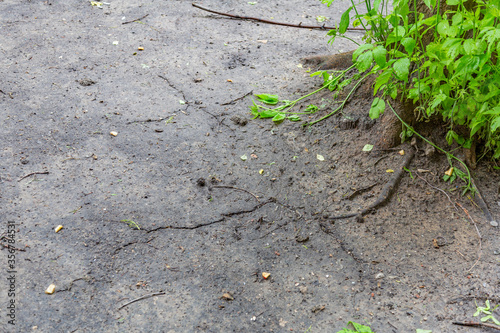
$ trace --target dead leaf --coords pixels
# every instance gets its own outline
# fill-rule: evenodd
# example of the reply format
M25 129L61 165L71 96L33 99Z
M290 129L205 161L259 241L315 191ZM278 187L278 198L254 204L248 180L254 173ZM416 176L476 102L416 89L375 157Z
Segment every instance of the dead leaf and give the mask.
M322 311L325 309L325 305L320 305L322 306L317 305L319 306L316 306L312 308L312 312L315 313Z
M230 301L234 300L234 298L231 294L226 292L227 293L224 293L221 297L221 299L228 301Z

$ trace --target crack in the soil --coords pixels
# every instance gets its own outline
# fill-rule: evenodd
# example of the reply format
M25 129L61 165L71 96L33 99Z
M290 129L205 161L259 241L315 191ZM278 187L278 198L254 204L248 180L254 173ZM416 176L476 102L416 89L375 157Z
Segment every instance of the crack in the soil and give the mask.
M147 233L153 232L166 229L185 230L192 230L211 225L223 222L226 220L226 217L230 217L235 215L239 215L243 214L250 213L270 203L277 203L276 198L270 198L266 201L256 205L252 208L247 210L242 210L233 212L225 213L221 213L222 217L216 220L191 226L162 226L151 230L143 229Z

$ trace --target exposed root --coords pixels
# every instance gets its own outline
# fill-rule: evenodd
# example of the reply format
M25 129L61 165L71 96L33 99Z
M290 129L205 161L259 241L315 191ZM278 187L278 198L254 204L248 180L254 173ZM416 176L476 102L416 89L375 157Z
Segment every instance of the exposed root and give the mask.
M333 69L340 70L344 70L350 67L353 63L352 58L353 51L343 53L330 55L324 55L307 57L302 60L303 65L313 67L318 70L328 70Z
M483 212L484 215L489 223L493 222L495 221L492 216L480 192L478 188L473 179L471 177L471 181L473 185L476 192L475 193L474 200L478 205Z
M356 220L359 222L363 222L363 217L370 212L375 209L385 204L390 198L394 192L398 185L404 173L404 168L408 167L413 158L415 153L414 150L410 149L400 169L395 172L391 178L384 186L381 192L376 201L360 212L356 213L330 217L329 219L333 220L354 217L356 216Z

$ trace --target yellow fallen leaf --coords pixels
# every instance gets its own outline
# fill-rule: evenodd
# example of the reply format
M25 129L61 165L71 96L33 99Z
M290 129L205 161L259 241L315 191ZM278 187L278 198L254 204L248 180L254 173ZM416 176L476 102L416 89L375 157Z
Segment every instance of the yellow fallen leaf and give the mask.
M261 174L261 176L264 172L264 169L260 169L262 170L259 170L259 174Z
M386 172L388 173L392 173L395 171L392 169L387 169Z
M144 49L144 47L138 47L139 52L140 51L143 51Z
M92 1L90 2L92 6L100 7L104 4L102 2Z
M57 233L62 229L63 229L63 226L62 225L58 225L55 229L56 234Z
M51 284L45 291L45 293L50 295L54 293L55 289L56 286L53 284Z
M230 79L227 79L227 82L234 82Z
M268 279L271 274L267 272L263 272L262 275L262 276L264 279Z
M454 169L452 166L450 169L445 172L445 176L446 175L450 177L452 176Z
M400 150L399 153L402 157L403 156L405 155L405 151L404 150Z
M111 131L110 134L111 136L115 136L115 138L118 134L119 133L115 131Z

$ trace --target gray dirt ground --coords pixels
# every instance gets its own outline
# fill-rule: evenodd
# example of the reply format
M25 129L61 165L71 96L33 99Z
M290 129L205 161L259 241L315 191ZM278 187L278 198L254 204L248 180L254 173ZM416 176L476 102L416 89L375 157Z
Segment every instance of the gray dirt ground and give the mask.
M8 297L8 249L0 250L2 267L0 332L338 332L350 320L370 324L375 332L414 332L418 328L441 332L477 332L482 330L451 325L453 320L473 320L474 301L500 303L499 230L486 222L478 208L457 190L449 194L469 211L483 239L480 248L477 231L463 211L454 209L444 194L419 179L405 176L390 203L359 223L351 218L330 223L327 216L358 210L374 200L388 177L386 169L397 169L403 159L397 152L363 153L362 146L375 141L367 115L371 95L359 91L342 116L330 118L309 129L292 122L274 126L270 121L249 119L250 96L228 103L248 93L276 93L291 99L318 87L321 82L298 67L300 57L354 48L344 41L327 48L325 33L224 19L193 8L189 0L137 1L111 0L100 9L85 1L28 1L0 0L0 208L2 244L7 245L8 220L15 223L15 297ZM316 0L258 1L256 5L234 0L206 0L199 4L226 12L296 23L316 24L316 15L329 16L331 24L338 21L346 2L327 8ZM484 160L473 173L494 216L498 216L498 173ZM430 160L418 154L410 166L414 176L420 168L431 172L421 174L433 187L451 188L440 180L448 165L441 154ZM342 117L360 118L357 130L341 130ZM328 93L310 100L325 107L321 115L331 109ZM15 302L15 326L8 324L7 307L12 298ZM374 184L373 188L349 199L351 192ZM52 283L57 291L50 296L43 292ZM163 293L126 305L129 301L156 293ZM134 220L141 228L132 227L121 220ZM121 24L147 15L141 22ZM58 234L53 231L57 225L65 226ZM248 119L245 127L237 120ZM442 245L435 249L433 238ZM272 275L265 281L263 271Z

